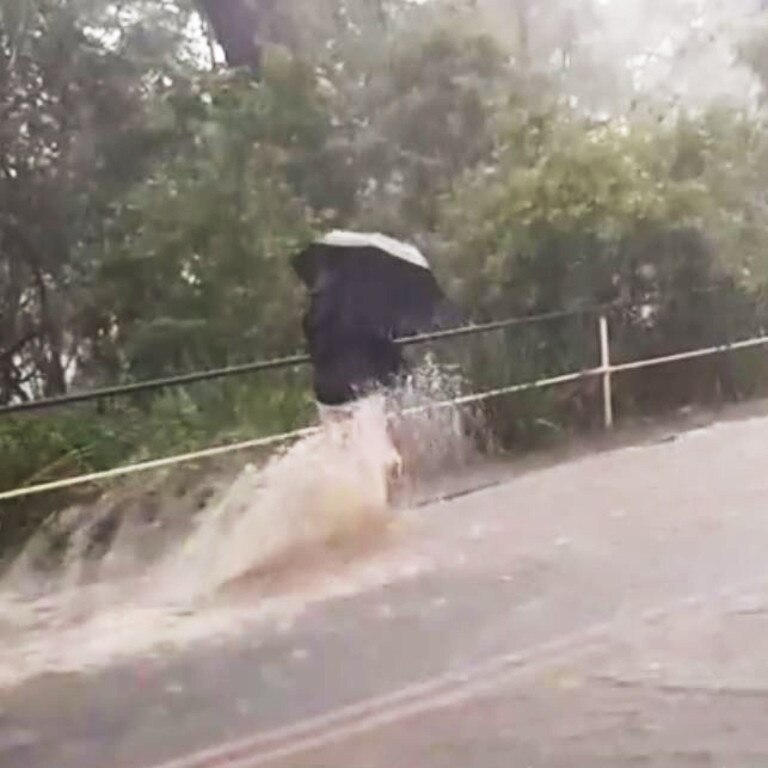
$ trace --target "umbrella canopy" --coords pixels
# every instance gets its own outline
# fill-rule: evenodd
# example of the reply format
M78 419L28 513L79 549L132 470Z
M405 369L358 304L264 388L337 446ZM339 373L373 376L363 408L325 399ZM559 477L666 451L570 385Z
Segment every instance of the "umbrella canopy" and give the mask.
M314 369L315 394L320 402L331 405L349 402L372 388L392 386L403 371L402 353L393 339L434 329L455 321L457 315L446 300L424 256L414 246L377 234L334 231L312 244L294 258L294 268L311 293L310 308L304 320L304 329Z
M423 254L414 246L377 233L356 233L336 230L313 243L294 258L294 269L315 298L321 296L332 307L336 326L361 331L368 330L379 335L402 337L444 326L458 321L457 313L444 296Z

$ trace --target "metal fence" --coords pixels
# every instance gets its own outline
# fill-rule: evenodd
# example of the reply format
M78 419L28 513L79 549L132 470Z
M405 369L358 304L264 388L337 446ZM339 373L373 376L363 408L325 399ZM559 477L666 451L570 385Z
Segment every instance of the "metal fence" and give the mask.
M610 325L606 305L504 320L480 325L476 325L400 340L401 344L407 345L490 332L519 325L579 315L594 315L597 321L596 330L599 342L600 362L598 366L549 377L487 390L408 409L406 413L434 409L464 406L527 391L549 388L594 377L602 377L603 422L606 429L612 428L614 423L613 377L621 373L768 345L768 334L702 348L615 364L611 362ZM305 428L231 444L211 447L201 450L28 486L0 493L0 501L9 501L160 469L257 448L267 448L292 441L317 432L317 426ZM196 373L172 378L117 387L0 408L0 415L36 410L183 385L193 382L263 371L295 367L309 362L304 354L276 360L258 362L236 367Z
M5 416L49 409L81 403L99 401L179 387L199 382L217 380L270 371L290 369L306 365L311 361L307 354L300 353L290 356L215 369L203 370L175 376L98 389L0 406L0 416ZM471 325L398 339L397 343L403 346L409 346L491 332L528 324L549 321L586 314L594 314L607 310L611 305L593 305L526 316L509 318L503 320Z

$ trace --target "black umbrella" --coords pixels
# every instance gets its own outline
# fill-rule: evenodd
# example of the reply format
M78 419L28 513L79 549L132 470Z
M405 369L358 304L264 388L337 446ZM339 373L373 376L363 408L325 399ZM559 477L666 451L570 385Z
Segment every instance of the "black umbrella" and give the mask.
M390 385L402 370L402 359L394 339L442 327L457 321L457 314L443 294L425 258L415 247L382 235L334 231L312 244L294 258L294 269L310 291L311 301L304 327L315 372L315 391L319 401L330 405L347 402L371 387Z
M312 294L333 308L334 325L359 331L368 330L379 335L402 337L458 323L458 313L444 295L423 254L414 246L383 235L340 231L334 231L312 244L294 258L294 269Z

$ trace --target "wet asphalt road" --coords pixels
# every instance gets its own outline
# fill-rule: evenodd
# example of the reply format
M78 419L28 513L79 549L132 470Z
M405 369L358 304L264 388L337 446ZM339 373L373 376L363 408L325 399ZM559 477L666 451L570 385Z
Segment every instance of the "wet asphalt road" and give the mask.
M408 513L396 537L378 553L386 578L352 588L363 564L349 565L347 594L320 598L316 589L300 614L288 621L252 619L236 634L143 655L100 670L47 673L0 692L0 766L144 768L177 759L175 765L386 766L625 766L765 766L768 760L768 545L768 419L721 424L671 441L604 453L528 474L495 487Z

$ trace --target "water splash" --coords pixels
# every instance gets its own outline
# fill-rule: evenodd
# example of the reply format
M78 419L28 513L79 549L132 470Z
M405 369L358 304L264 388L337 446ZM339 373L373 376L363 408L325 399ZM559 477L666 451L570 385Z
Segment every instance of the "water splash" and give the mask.
M49 669L74 669L103 664L170 643L182 643L238 630L244 620L300 610L302 605L332 594L371 587L371 572L349 566L357 559L376 557L387 544L392 522L416 494L421 481L451 470L468 458L472 442L465 417L457 409L433 406L456 395L461 389L460 377L448 375L429 358L387 403L379 396L360 402L350 422L330 426L275 455L262 466L247 465L197 511L171 497L152 514L126 514L120 500L62 514L54 527L32 540L0 586L0 641L5 649L0 664L0 685ZM387 474L395 459L391 434L405 463L396 505L388 500ZM380 583L404 572L396 559L375 572ZM52 536L65 542L53 567L41 568L39 563L49 561ZM248 596L234 605L232 595Z
M197 529L161 567L160 583L176 591L183 584L183 598L217 591L227 584L252 574L262 574L278 569L313 548L332 546L346 542L372 529L382 529L390 517L387 499L387 471L395 457L387 432L383 398L371 398L358 404L348 425L330 426L296 444L262 468L247 467L219 501L203 516Z

